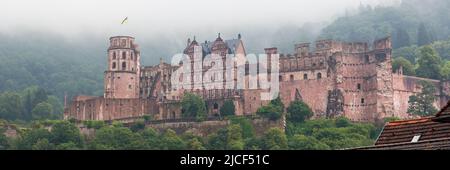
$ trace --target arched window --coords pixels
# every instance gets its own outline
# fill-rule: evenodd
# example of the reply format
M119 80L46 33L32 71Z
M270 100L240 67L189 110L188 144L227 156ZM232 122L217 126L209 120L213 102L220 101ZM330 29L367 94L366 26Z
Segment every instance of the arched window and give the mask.
M122 70L126 70L126 62L123 62L122 65Z
M113 59L116 59L116 54L117 53L113 52Z
M283 81L283 78L280 74L279 79L279 81Z
M359 82L357 85L357 90L361 90L361 84Z
M219 107L217 103L214 103L214 104L213 108L216 109L220 108Z
M365 102L364 98L361 98L361 104L364 104Z
M304 80L307 80L308 79L308 75L306 74L304 74L303 77Z
M126 59L126 52L123 52L122 55L122 59Z
M112 65L112 69L115 69L116 67L116 62L113 62Z
M321 79L322 78L322 74L320 73L317 74L317 79Z
M290 75L290 81L294 81L294 75Z

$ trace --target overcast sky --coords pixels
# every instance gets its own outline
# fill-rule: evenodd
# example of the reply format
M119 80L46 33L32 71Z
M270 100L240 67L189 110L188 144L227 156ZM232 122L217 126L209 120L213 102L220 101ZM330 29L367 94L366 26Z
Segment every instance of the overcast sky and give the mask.
M98 34L141 34L158 35L170 32L192 33L201 30L213 30L217 32L224 29L236 28L252 26L256 27L261 25L274 26L287 23L300 25L305 22L319 22L329 20L338 14L342 14L345 10L358 7L360 3L369 4L377 3L381 0L151 0L34 0L1 0L0 11L1 20L0 28L1 32L13 33L24 29L29 30L50 31L70 35L75 35L88 32ZM124 17L129 17L128 23L124 25L119 24Z

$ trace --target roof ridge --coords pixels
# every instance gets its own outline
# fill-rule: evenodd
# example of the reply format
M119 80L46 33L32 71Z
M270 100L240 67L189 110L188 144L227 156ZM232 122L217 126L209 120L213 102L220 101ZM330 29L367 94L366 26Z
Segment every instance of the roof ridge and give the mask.
M418 123L428 120L430 120L435 117L433 116L428 116L424 117L414 119L402 120L395 121L389 122L388 122L387 126L394 126L402 124L411 123Z

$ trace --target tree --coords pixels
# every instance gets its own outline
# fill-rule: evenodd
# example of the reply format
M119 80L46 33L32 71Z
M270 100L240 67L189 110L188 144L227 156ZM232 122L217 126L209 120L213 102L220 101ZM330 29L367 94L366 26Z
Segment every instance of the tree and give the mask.
M140 132L141 135L146 143L148 147L148 149L159 149L160 145L160 138L158 133L155 129L151 128L145 128L144 130Z
M441 74L441 78L444 80L450 80L450 61L446 61L444 65L442 66L440 76Z
M227 131L227 149L230 150L242 150L244 147L244 142L242 136L242 130L240 126L236 124L234 125L232 125L228 126Z
M284 112L284 109L285 107L281 100L280 96L279 95L276 99L272 100L271 100L270 104L274 105L275 106L281 110L278 112L282 112L280 113Z
M4 131L1 127L0 130L0 150L6 150L9 146L8 140L6 136L4 135Z
M294 135L289 141L289 148L295 150L326 150L330 149L330 147L311 136L312 137L309 137L304 135L296 134L298 135Z
M132 123L131 127L129 128L134 132L135 132L145 129L145 120L141 119L143 120L138 120Z
M55 145L49 142L48 139L44 138L43 139L39 139L33 146L32 144L32 150L53 150L55 149Z
M408 46L410 45L410 38L407 31L406 32L404 28L399 27L396 29L396 33L395 35L393 44L394 48L398 48Z
M441 67L440 68L441 59L434 49L430 46L424 46L419 49L420 57L418 61L419 66L416 71L417 75L420 77L435 79L440 79Z
M285 134L281 129L277 128L270 128L264 135L262 139L263 143L263 148L261 149L270 150L279 150L288 149L288 145L287 138Z
M34 94L33 101L33 103L32 101L34 107L38 104L44 102L46 102L48 99L48 95L47 97L48 93L42 88L38 87Z
M288 108L287 109L287 120L293 122L302 122L311 117L312 115L313 117L313 112L307 104L301 101L296 100L296 101L291 102Z
M2 118L8 120L14 120L22 117L23 110L21 101L20 97L17 93L9 92L5 92L7 93L0 94L0 118Z
M123 127L106 126L100 129L96 132L95 137L91 145L92 149L115 149L120 150L141 149L145 149L146 147L145 143L141 136L132 132L129 128Z
M17 143L17 149L22 150L31 150L34 144L36 144L39 140L44 139L46 139L48 143L48 141L51 137L51 133L46 129L40 128L38 129L33 129L22 134L20 136ZM41 141L41 143L45 142L46 141Z
M199 138L193 138L189 140L187 146L188 149L193 150L204 150L206 149L203 145L198 139Z
M233 102L234 101L228 100L226 100L223 105L220 109L220 114L224 116L235 115L235 106Z
M201 97L191 93L185 93L183 97L181 102L182 108L182 116L186 118L196 118L197 120L201 120L205 119L207 115L206 111L206 107L204 102Z
M217 131L217 132L212 134L208 136L208 147L209 149L218 150L225 150L227 145L227 135L228 131L226 128L222 128Z
M437 110L433 105L433 104L435 100L435 94L436 90L434 86L434 85L429 82L423 81L420 82L420 83L422 87L422 91L419 93L415 95L410 96L409 98L408 105L409 103L408 112L409 113L421 116L426 116L434 114L438 111Z
M80 146L72 142L67 142L69 143L63 143L56 146L56 150L77 150L81 149L78 147Z
M34 107L32 111L32 115L33 119L41 119L48 118L52 112L52 105L46 102L41 102Z
M402 57L398 57L394 59L392 63L392 69L393 71L397 71L398 69L402 68L403 74L405 75L414 76L415 74L414 65L408 60Z
M351 123L349 119L345 117L341 116L342 117L338 117L335 121L335 123L336 127L340 128L343 127L347 127L351 125Z
M259 107L256 113L261 116L267 118L271 120L278 120L282 115L281 108L276 106L272 104L270 104L266 106Z
M430 44L432 41L432 40L429 33L426 28L424 23L421 23L418 28L418 38L417 36L418 43L417 41L418 46L421 46Z
M53 125L51 132L52 137L50 141L56 145L57 145L70 142L76 144L80 148L82 144L82 140L80 132L78 128L73 124L67 121L60 121Z
M230 120L232 124L236 124L240 125L240 126L242 130L242 137L245 139L249 138L253 138L255 133L255 130L252 123L249 119L245 117L240 117L241 116L237 117L232 117Z
M170 129L167 129L165 133L162 135L161 140L161 146L160 148L164 150L179 150L187 148L185 143L181 138L177 136L176 132Z

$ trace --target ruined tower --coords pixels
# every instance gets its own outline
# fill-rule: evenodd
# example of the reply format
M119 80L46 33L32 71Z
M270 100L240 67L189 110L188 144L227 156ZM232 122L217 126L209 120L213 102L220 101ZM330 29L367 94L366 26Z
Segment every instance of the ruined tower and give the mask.
M108 49L108 67L104 75L104 98L119 98L123 99L132 98L139 98L139 84L140 62L140 52L137 44L134 43L135 38L128 36L116 36L110 38L110 45Z

